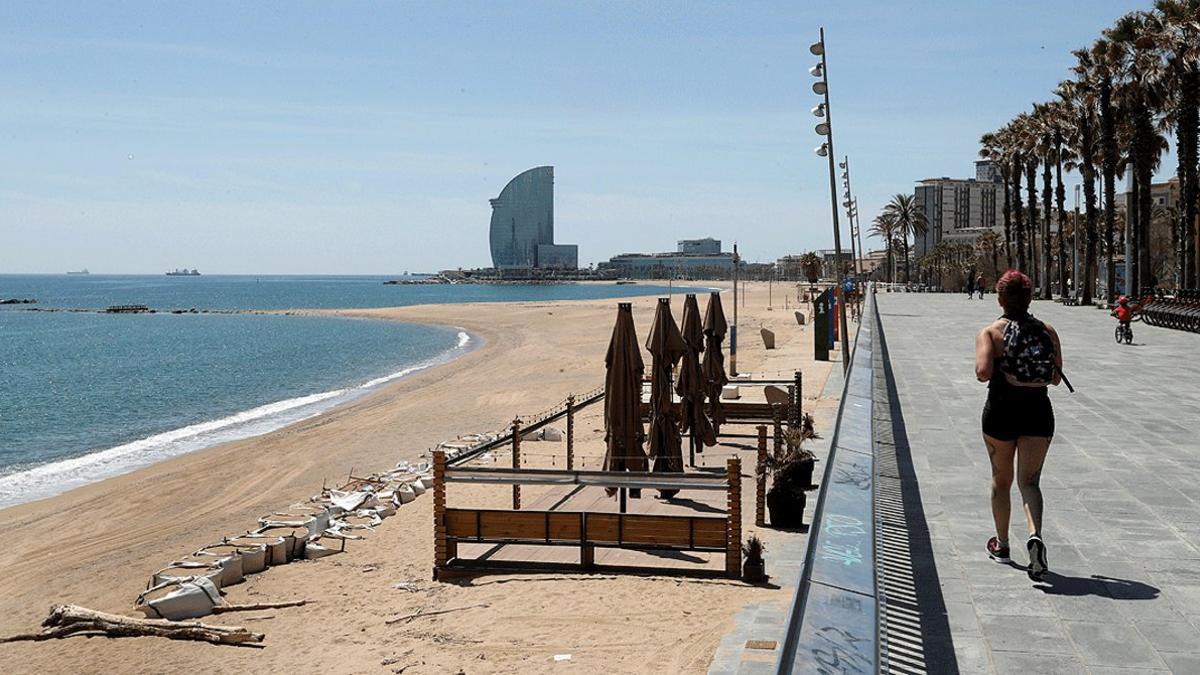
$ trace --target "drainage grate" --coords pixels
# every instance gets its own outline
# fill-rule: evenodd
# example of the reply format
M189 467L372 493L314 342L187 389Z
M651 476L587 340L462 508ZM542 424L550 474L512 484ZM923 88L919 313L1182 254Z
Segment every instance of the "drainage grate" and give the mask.
M877 319L877 348L874 353L873 422L875 469L876 580L879 612L880 673L934 673L955 675L959 673L943 595L903 414L899 404L896 381L890 367L887 342L881 319Z

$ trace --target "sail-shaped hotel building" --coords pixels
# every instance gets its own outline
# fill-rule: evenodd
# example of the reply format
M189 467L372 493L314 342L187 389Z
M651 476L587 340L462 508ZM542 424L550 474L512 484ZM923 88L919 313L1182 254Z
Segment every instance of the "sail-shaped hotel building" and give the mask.
M524 171L509 181L498 197L489 201L493 209L490 227L490 245L493 264L496 269L578 269L578 249L576 245L554 244L553 166L541 166Z

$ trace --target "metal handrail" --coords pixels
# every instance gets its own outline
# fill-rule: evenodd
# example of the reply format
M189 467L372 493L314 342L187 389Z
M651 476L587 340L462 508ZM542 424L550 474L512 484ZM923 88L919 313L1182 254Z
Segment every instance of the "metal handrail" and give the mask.
M874 438L871 408L873 401L873 355L878 346L879 323L873 287L868 290L868 300L851 355L842 355L852 364L846 375L820 493L808 535L805 560L794 598L776 672L781 674L816 672L822 664L839 663L845 672L877 672L880 661L878 582L875 570L874 468L873 463ZM856 510L865 516L860 518L844 515ZM867 368L865 397L862 371ZM869 325L865 345L862 326ZM870 574L866 584L862 576Z

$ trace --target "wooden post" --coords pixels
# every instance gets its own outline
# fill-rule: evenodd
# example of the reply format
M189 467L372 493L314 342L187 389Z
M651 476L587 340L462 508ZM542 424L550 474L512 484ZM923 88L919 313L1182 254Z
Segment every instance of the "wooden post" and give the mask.
M726 569L727 575L731 578L741 578L742 541L741 518L741 489L740 458L732 457L727 460L727 479L729 485L727 495L727 536Z
M568 396L566 404L566 456L567 470L574 470L574 408L575 396L572 394Z
M775 459L778 460L783 457L783 448L782 413L780 404L774 404L772 407L773 417L774 439L774 448L773 450Z
M434 581L438 579L439 570L443 569L448 564L450 557L450 552L447 539L445 519L446 501L445 475L446 467L446 456L444 450L436 450L433 454L433 475L434 479L433 494L434 527L435 549L435 564L433 572Z
M802 390L803 376L801 370L796 370L794 376L794 396L793 425L797 427L801 427L802 417Z
M765 527L765 508L766 474L765 469L767 454L767 429L765 425L758 425L757 430L758 434L757 455L756 491L755 523L757 527Z
M521 432L520 417L513 419L512 426L512 467L515 471L520 469L520 454ZM520 510L521 506L521 492L519 483L512 486L512 506L513 510Z

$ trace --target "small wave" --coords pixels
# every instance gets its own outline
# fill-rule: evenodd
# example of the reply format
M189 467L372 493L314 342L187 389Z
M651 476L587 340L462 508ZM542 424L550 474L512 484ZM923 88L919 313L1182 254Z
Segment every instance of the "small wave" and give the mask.
M360 397L384 384L452 360L471 345L472 338L466 331L459 329L455 346L435 357L359 385L282 400L242 411L226 417L194 424L77 457L52 462L0 476L0 508L53 496L83 485L132 471L172 457L227 442L257 436L318 415L336 406Z

